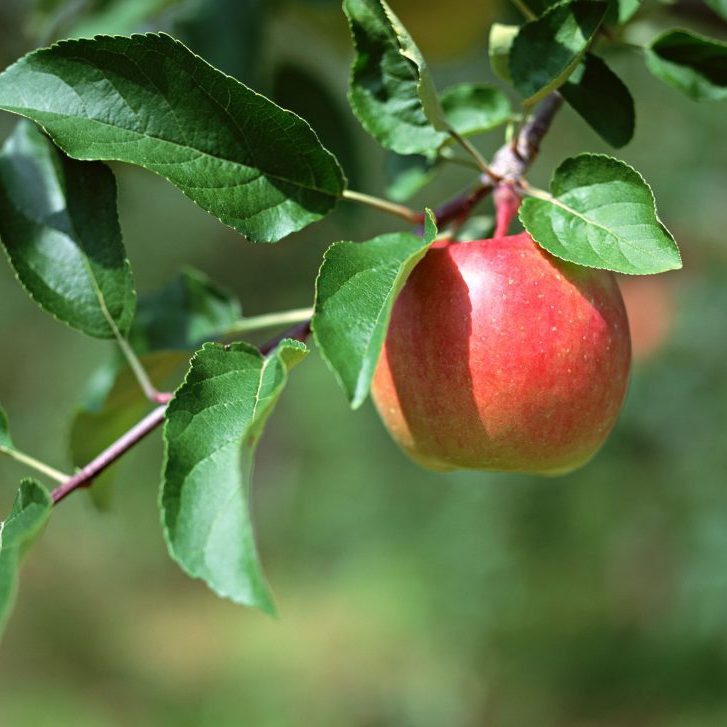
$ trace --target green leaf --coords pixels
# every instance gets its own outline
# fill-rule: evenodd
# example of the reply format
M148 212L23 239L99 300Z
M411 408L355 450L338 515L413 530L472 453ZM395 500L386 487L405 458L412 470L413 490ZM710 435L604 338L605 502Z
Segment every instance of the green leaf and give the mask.
M601 58L587 53L584 59L559 91L574 110L607 142L618 149L632 140L635 124L635 111L633 99L627 87Z
M351 73L349 100L354 113L366 130L383 146L401 154L430 154L449 138L446 122L427 66L415 44L400 22L383 0L343 0L343 8L349 23L356 51Z
M289 371L308 351L302 343L286 339L266 358L254 348L241 342L227 346L206 343L192 360L187 378L168 407L164 432L166 448L161 500L163 521L170 554L190 576L203 579L220 596L273 613L274 606L260 567L249 510L250 482L254 452L264 424L283 388Z
M2 406L0 406L0 450L10 450L15 448L11 438L7 416Z
M611 25L623 25L631 19L639 9L641 5L641 0L609 0L609 7L607 11L605 22Z
M468 136L483 133L509 121L512 115L509 101L503 93L494 87L481 84L462 83L447 89L442 96L442 105L449 123L461 136Z
M104 164L78 162L66 157L33 124L23 121L17 125L0 152L0 236L19 280L34 300L45 310L60 320L89 335L101 338L114 338L114 327L122 333L127 331L133 318L136 300L131 269L125 254L116 209L116 186L112 172Z
M646 64L652 74L669 85L681 91L694 100L699 101L721 100L727 98L727 43L682 30L673 30L660 35L646 51Z
M209 65L165 33L67 41L30 53L0 74L0 108L26 116L41 124L64 152L77 159L117 160L136 164L163 176L204 209L254 241L276 241L328 214L346 185L340 167L304 120Z
M136 353L160 350L192 350L206 340L222 334L242 316L240 302L228 291L215 283L200 271L187 267L177 278L156 292L141 297L129 339Z
M706 4L710 7L723 19L727 20L727 0L705 0Z
M326 251L316 284L316 297L312 328L316 342L324 359L346 393L353 408L358 408L367 397L373 375L386 334L391 313L396 297L416 263L424 256L437 234L434 215L428 210L424 237L408 233L394 233L382 235L364 243L346 242L335 243Z
M520 209L520 220L537 243L557 257L582 265L632 274L650 274L681 268L681 259L675 241L657 217L652 191L638 172L623 162L604 155L583 154L565 160L556 170L550 185L552 197L539 193L537 198L524 199Z
M141 29L148 21L156 16L173 4L174 0L117 0L113 2L104 2L96 11L91 13L85 12L80 20L74 24L68 36L73 38L91 37L103 34L129 34Z
M3 631L14 602L17 589L19 569L22 558L27 550L40 533L51 512L52 504L49 493L35 480L29 478L22 481L8 518L0 523L0 634Z
M573 0L560 3L550 8L540 17L523 25L512 43L509 60L509 67L514 86L525 98L524 104L533 104L563 84L579 63L604 17L607 7L605 2L589 0Z
M387 159L387 172L390 180L386 189L386 196L397 202L405 202L430 183L436 176L441 166L439 161L433 161L422 155L399 155L392 153Z
M148 413L150 405L130 368L126 365L117 372L115 363L102 369L105 379L110 382L110 389L100 392L84 407L77 412L72 421L69 442L71 458L75 467L83 467L132 427ZM141 356L141 361L151 380L159 390L169 390L178 384L190 355L182 351L159 351ZM92 501L101 511L110 508L113 491L112 485L118 475L118 467L115 463L95 479L93 485L88 491Z
M500 78L509 83L513 82L510 72L510 62L509 58L513 42L520 29L520 26L497 23L493 23L490 29L488 47L488 53L491 67L494 73Z

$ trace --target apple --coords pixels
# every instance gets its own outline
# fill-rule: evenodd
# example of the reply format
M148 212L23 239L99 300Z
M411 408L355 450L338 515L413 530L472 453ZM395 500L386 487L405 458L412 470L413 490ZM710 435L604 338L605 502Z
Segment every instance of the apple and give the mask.
M430 469L447 470L460 468L524 472L552 475L563 474L584 465L600 447L614 425L624 398L629 374L631 352L628 320L615 276L609 272L578 266L555 258L538 246L527 233L484 240L436 243L413 270L393 308L391 322L373 380L372 395L379 414L395 441L417 462Z

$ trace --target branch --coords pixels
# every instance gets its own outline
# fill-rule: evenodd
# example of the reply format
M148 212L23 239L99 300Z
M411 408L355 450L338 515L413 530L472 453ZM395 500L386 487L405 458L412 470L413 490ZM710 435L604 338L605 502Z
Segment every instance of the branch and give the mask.
M166 402L165 404L156 408L112 444L89 463L66 480L51 492L51 498L54 505L59 502L75 490L90 486L94 479L163 423L167 406ZM305 342L310 332L310 320L301 323L261 345L258 350L265 356L272 351L283 338L291 338Z
M451 200L436 211L437 222L439 226L467 217L475 206L502 181L510 186L521 179L535 160L539 152L541 142L549 130L555 116L562 105L564 99L556 91L546 97L529 120L520 131L513 143L503 145L494 155L491 169L497 178L493 178L488 174L483 174L479 184L473 189Z

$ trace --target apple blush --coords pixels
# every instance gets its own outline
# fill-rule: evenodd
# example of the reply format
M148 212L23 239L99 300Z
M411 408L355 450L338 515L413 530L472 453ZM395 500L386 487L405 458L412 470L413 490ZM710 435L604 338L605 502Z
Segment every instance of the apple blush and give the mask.
M610 272L578 266L555 258L538 246L526 232L518 235L466 242L437 242L412 272L394 305L390 326L373 380L372 393L377 410L396 443L417 463L436 471L461 468L559 475L584 465L598 450L613 427L624 399L630 367L631 349L627 317L616 279Z

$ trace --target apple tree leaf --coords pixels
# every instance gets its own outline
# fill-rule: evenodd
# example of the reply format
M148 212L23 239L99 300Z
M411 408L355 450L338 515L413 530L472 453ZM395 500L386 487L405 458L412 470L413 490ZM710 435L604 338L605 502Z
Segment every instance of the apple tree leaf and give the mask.
M0 154L0 237L19 281L37 303L56 318L89 335L101 338L114 338L114 327L123 334L128 330L134 314L136 299L130 265L126 257L116 210L116 185L112 172L104 164L97 162L80 162L69 158L50 142L33 123L21 121L5 143Z
M4 407L0 406L0 451L5 450L11 450L15 448L11 438L8 420Z
M386 167L388 179L386 190L386 196L396 202L404 202L410 199L435 179L441 167L441 161L431 159L422 155L400 155L391 153L387 156Z
M221 335L242 317L241 305L238 299L199 270L187 267L172 281L161 289L140 298L137 313L129 335L129 340L137 353L161 350L193 350L206 340Z
M34 119L70 157L87 160L116 160L139 165L166 178L201 207L253 241L273 242L327 215L341 195L346 182L335 158L326 150L304 120L206 63L178 41L162 33L64 41L28 54L0 74L0 108Z
M519 214L522 223L536 242L555 256L581 265L631 274L650 274L681 268L681 260L677 244L657 216L652 191L638 172L624 162L599 154L581 154L564 161L556 170L550 184L551 195L542 194L523 200Z
M661 80L697 101L713 101L727 98L727 43L682 30L671 30L657 37L646 51L646 64L651 73Z
M424 256L437 234L434 215L428 210L423 238L407 232L385 234L363 243L349 242L337 242L327 249L316 283L316 297L312 328L315 339L324 359L346 393L353 408L357 408L365 401L386 334L394 302L409 274L419 260Z
M365 129L383 146L401 154L429 154L449 138L446 120L437 97L428 67L416 45L402 24L383 0L344 0L343 8L348 20L356 51L351 73L349 99L353 111Z
M524 104L533 104L563 84L579 63L604 18L607 7L605 2L590 0L567 0L551 7L540 17L523 25L512 43L509 56L509 69L514 86L525 98Z
M0 635L6 624L15 599L17 588L20 563L27 550L40 533L51 512L52 504L50 496L46 489L34 479L26 478L21 483L8 518L0 522Z
M307 349L301 342L284 339L268 357L244 342L229 345L205 344L194 356L187 377L168 406L164 430L165 458L161 498L163 524L170 554L190 576L203 579L219 596L273 613L274 605L259 563L249 508L250 484L254 452L265 422L285 384L289 370L306 355Z
M441 101L444 112L450 125L462 136L468 136L486 132L511 120L512 114L509 102L504 93L494 87L482 84L463 83L448 88L443 92Z
M565 84L560 88L560 92L572 108L608 143L617 148L623 147L631 141L635 126L635 110L633 98L628 89L618 76L609 68L603 60L593 54L586 54L582 62L575 70Z
M609 5L605 20L609 25L623 25L631 19L639 9L641 5L641 0L609 0Z
M727 0L705 0L706 4L716 13L723 19L727 20Z
M520 30L520 26L497 23L493 23L490 29L488 45L488 53L491 67L494 73L500 78L508 83L512 83L512 78L510 72L510 63L509 58L512 45L515 38Z

